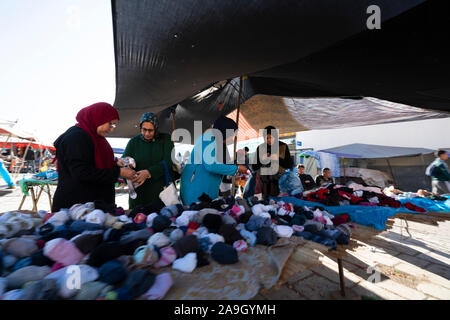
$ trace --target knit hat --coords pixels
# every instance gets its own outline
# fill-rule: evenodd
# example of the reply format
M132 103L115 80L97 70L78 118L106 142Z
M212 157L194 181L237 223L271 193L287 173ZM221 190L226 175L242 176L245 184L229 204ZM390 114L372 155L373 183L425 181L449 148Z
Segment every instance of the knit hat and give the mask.
M227 214L225 214L221 216L222 220L222 223L225 224L232 225L236 225L236 220L231 216Z
M104 227L106 228L110 228L118 221L118 217L116 216L114 216L108 213L105 213L105 218Z
M74 238L70 239L80 251L81 253L86 254L90 253L94 248L102 243L103 239L103 231L101 230L98 230L94 231L87 231ZM111 230L113 229L108 229Z
M81 220L75 220L77 221L73 221L70 225L70 230L80 233L81 233L84 231L88 231L101 230L105 228L102 225L94 223L89 223L85 221Z
M251 216L253 215L251 211L240 215L237 220L240 223L244 223L244 224L248 222Z
M205 215L210 214L214 214L218 215L222 214L217 210L212 208L205 208L195 213L196 214L192 217L192 221L193 221L200 225L201 224L203 224L203 220Z
M149 238L147 243L150 245L153 245L157 247L162 248L169 245L170 244L170 240L167 236L160 232L154 234Z
M313 220L309 220L305 222L304 227L304 231L315 233L323 229L323 225L321 222Z
M341 214L331 219L334 225L337 226L346 222L349 220L349 215L345 214Z
M207 258L206 256L206 252L205 252L200 249L196 251L197 257L197 263L196 268L201 268L201 267L209 265L210 263Z
M184 211L180 216L176 218L176 225L180 227L183 226L187 226L189 223L197 213L199 211Z
M13 289L19 288L23 286L26 282L41 280L51 272L51 268L47 266L42 266L42 267L30 265L19 269L13 272L6 277L8 284L8 288Z
M158 261L160 257L159 257L158 253L153 245L145 245L137 248L134 253L133 256L136 263L146 265L152 265Z
M144 223L146 222L147 218L147 216L142 213L138 213L133 219L133 222L137 224Z
M245 208L243 206L239 206L235 204L231 209L226 212L226 214L230 215L232 218L237 219L241 214L245 213Z
M236 249L232 246L222 242L216 242L211 249L211 257L216 261L221 264L233 264L238 262L238 255Z
M98 271L99 275L98 281L108 284L113 285L121 281L126 278L127 274L127 271L123 264L121 263L117 260L110 260L101 266Z
M258 231L256 235L257 239L257 243L260 244L268 246L274 245L277 241L277 235L273 229L269 227L263 227L258 230Z
M103 241L108 242L115 241L119 241L124 233L124 231L120 229L110 228L103 233Z
M173 243L182 238L184 235L183 231L177 228L178 229L175 229L171 232L170 237L171 242L173 242Z
M306 216L305 215L300 213L296 213L292 219L291 218L290 224L293 225L297 225L301 226L304 225L307 220Z
M270 227L271 223L271 219L258 216L252 215L249 220L245 225L247 230L252 231L256 231L263 227Z
M233 243L233 247L239 252L245 252L247 250L248 246L246 241L244 240L238 240Z
M177 253L177 257L183 257L190 252L196 252L198 248L198 240L196 236L191 234L192 235L185 236L174 243L173 247Z
M72 219L75 220L79 220L83 219L86 214L93 210L93 209L88 206L87 206L84 204L75 204L69 209L69 213Z
M174 261L172 267L173 269L188 273L192 272L196 267L197 263L197 254L194 252L190 252L185 255L185 256Z
M304 227L303 226L295 225L295 224L291 226L294 232L300 232L304 231Z
M93 223L103 225L106 219L106 215L105 214L102 210L98 209L96 209L91 212L87 214L85 218L86 222L91 223Z
M350 238L352 234L352 231L349 225L347 224L341 224L335 228L341 231Z
M170 226L172 222L169 218L164 216L159 215L153 219L152 229L155 231L153 232L162 232L162 231Z
M199 246L199 250L197 251L208 252L209 252L211 247L212 247L213 243L211 241L209 237L203 237L199 239L198 240Z
M99 297L106 295L106 293L114 289L114 287L103 282L97 281L92 281L83 284L80 290L74 298L74 300L94 300L98 298Z
M53 224L56 227L63 225L70 219L70 215L67 211L63 211L63 210L53 214L46 222Z
M170 288L173 284L173 281L171 277L170 273L163 273L156 276L155 282L149 290L140 297L141 299L152 300L161 300L167 293Z
M128 243L132 241L139 240L141 240L147 242L149 238L153 235L153 231L147 228L148 229L142 229L137 231L133 231L125 235L121 236L120 241L121 244Z
M244 229L242 230L240 230L240 234L245 238L246 242L252 246L255 246L256 244L257 239L255 234L254 233Z
M80 252L74 243L65 239L58 238L49 241L45 244L44 251L44 255L57 262L59 262L67 266L79 263L84 256L83 252Z
M50 223L47 223L39 227L39 235L43 236L44 235L51 233L55 228L55 226L54 225Z
M9 254L11 254L19 258L28 257L39 249L36 244L36 243L33 239L23 238L13 238L6 241L5 241L2 247L3 251Z
M200 227L198 228L192 233L198 237L196 238L200 238L204 236L209 233L208 229L205 227Z
M32 283L23 290L18 300L58 300L58 288L57 281L53 279L41 279L43 280L36 281Z
M180 214L179 213L183 208L179 203L178 205L174 205L165 207L161 209L160 214L160 215L165 216L169 218L176 217Z
M155 268L159 268L167 266L173 263L176 259L176 252L174 248L169 246L165 247L160 250L161 256L159 260L153 265Z
M147 216L146 223L148 227L152 227L153 223L153 221L158 215L158 214L154 212Z
M68 272L70 267L73 266L68 266L55 272L61 272L61 275L58 277L59 291L60 296L64 298L70 298L74 296L78 293L80 289L74 288L69 288L66 283L70 283L70 278L72 277L72 273ZM85 283L97 280L100 275L96 269L84 264L76 265L80 271L80 285L83 285ZM49 278L50 275L46 277Z
M278 237L283 237L290 238L292 235L294 231L293 231L292 227L288 226L278 225L274 227L274 231L275 231Z
M226 244L233 245L233 243L239 240L243 240L244 239L240 233L234 226L227 224L225 224L220 227L219 232L224 238Z
M8 283L7 279L5 278L0 277L0 300L7 289Z
M130 272L125 281L122 287L126 289L130 294L134 298L140 296L150 289L154 283L156 278L155 274L147 270L143 269L137 269Z
M196 223L192 221L190 222L189 222L187 231L186 231L185 235L189 235L195 232L199 227L200 226Z
M3 294L2 299L3 300L19 300L20 296L22 295L23 291L22 289L17 289L9 291L8 291Z
M270 210L275 210L274 206L269 206L271 205L266 206L262 204L256 204L256 205L252 207L252 209L253 215L265 218L269 218L271 217L269 213L267 212Z
M23 258L17 261L12 268L11 271L15 271L24 267L31 265L31 257L25 257L27 258Z
M142 241L138 240L134 240L125 244L121 244L117 242L102 243L93 250L90 254L88 259L87 264L92 266L99 267L106 262L110 260L116 259L122 255L132 255L136 249Z
M203 225L207 228L210 233L218 233L219 230L222 224L222 219L220 215L214 214L206 214L203 219Z

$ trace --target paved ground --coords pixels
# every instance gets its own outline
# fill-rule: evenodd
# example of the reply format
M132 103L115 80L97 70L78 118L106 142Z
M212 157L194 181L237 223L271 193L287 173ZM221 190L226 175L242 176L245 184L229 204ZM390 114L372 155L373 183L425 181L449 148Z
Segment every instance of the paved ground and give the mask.
M388 230L380 233L368 241L360 241L358 247L351 251L349 257L344 260L345 283L347 290L346 299L380 299L421 300L450 299L450 214L442 214L444 219L431 219L427 221L410 221L400 218L390 218ZM342 299L339 294L339 283L338 268L336 260L325 255L321 255L320 259L322 263L312 269L301 272L292 277L278 290L274 289L261 291L254 299L284 299L314 300L319 299ZM23 194L19 188L9 192L0 187L0 212L18 209ZM123 193L117 196L117 204L128 210L127 194ZM47 196L43 196L38 202L38 209L49 210L50 206ZM32 209L32 203L28 196L22 209Z

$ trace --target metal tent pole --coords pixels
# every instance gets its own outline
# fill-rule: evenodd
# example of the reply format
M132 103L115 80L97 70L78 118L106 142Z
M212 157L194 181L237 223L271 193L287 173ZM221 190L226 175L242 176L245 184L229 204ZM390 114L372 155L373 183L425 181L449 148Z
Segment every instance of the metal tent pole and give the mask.
M242 94L243 76L241 76L239 82L239 90L237 106L237 113L236 120L237 126L239 129L239 123L240 107ZM234 138L234 148L233 155L236 162L237 164L237 133ZM235 187L236 180L235 176L233 176L232 181L232 188L231 192L233 196L235 196L236 190L236 185Z

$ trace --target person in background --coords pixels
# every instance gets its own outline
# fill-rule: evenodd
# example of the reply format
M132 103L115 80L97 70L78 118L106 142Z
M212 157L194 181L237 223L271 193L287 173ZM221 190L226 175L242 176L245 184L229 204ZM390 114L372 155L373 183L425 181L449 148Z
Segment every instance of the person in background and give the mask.
M117 110L108 103L101 102L81 109L76 116L77 124L58 137L54 144L56 152L58 175L58 184L53 199L52 212L56 212L63 208L69 209L73 204L90 202L101 200L111 204L115 204L115 185L119 176L130 179L135 179L135 171L128 168L120 168L115 161L113 151L105 136L113 131L120 119Z
M263 144L259 145L256 151L256 163L252 166L254 171L261 170L260 173L261 181L263 185L263 197L278 196L279 190L278 182L280 175L284 173L288 169L292 168L293 162L288 146L284 142L279 141L277 129L272 126L267 126L264 130L264 137L265 141ZM278 154L273 153L272 148L278 144ZM273 171L273 167L278 167L278 170ZM273 166L274 162L278 164L278 166ZM264 170L261 169L267 169L268 173Z
M448 153L444 150L439 150L435 152L436 159L428 166L426 170L426 174L431 177L432 192L437 195L442 194L450 193L450 175L448 167L445 161L448 160Z
M331 175L331 170L328 168L324 168L322 171L322 175L317 176L316 179L316 186L318 187L332 183L334 183L334 181Z
M310 175L306 174L305 173L305 168L303 164L299 164L297 167L298 171L298 175L301 181L304 188L304 190L309 190L313 189L316 185L314 180Z
M184 205L190 205L199 201L198 198L204 193L212 199L216 199L219 195L219 188L224 176L230 176L234 175L238 172L243 173L247 172L247 168L243 165L230 164L230 158L227 148L227 144L233 142L234 135L227 137L227 129L237 130L237 126L236 122L229 118L222 116L215 121L213 125L213 129L219 130L222 137L222 143L217 143L214 135L211 129L206 130L196 141L192 151L189 163L185 166L181 175L180 194Z
M129 208L132 209L139 205L147 205L151 203L155 204L164 205L160 199L159 195L165 186L165 169L162 161L164 160L170 175L169 180L173 179L173 174L172 169L173 165L171 155L174 145L169 134L162 133L158 131L159 123L156 115L150 112L146 112L141 116L140 123L140 134L130 139L124 151L123 157L132 157L136 163L137 178L136 179L137 186L135 190L137 195L136 199L129 198Z
M250 171L250 167L249 152L249 148L247 147L244 148L245 165Z
M15 187L15 185L10 176L8 171L7 171L5 167L2 159L0 159L0 174L3 179L4 179L8 186L7 188L10 189L14 189Z

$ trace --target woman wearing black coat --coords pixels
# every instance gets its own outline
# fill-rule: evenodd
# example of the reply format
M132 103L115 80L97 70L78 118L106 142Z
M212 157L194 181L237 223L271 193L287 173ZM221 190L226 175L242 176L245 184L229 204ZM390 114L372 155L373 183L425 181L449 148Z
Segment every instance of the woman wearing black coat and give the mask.
M52 212L56 212L63 208L69 209L73 204L90 202L101 200L111 204L115 204L115 184L119 176L130 179L136 179L134 170L127 168L120 168L114 160L114 153L105 136L113 131L120 119L117 110L108 103L97 103L82 109L78 113L76 119L78 123L70 128L55 141L58 175L58 185L53 199Z

